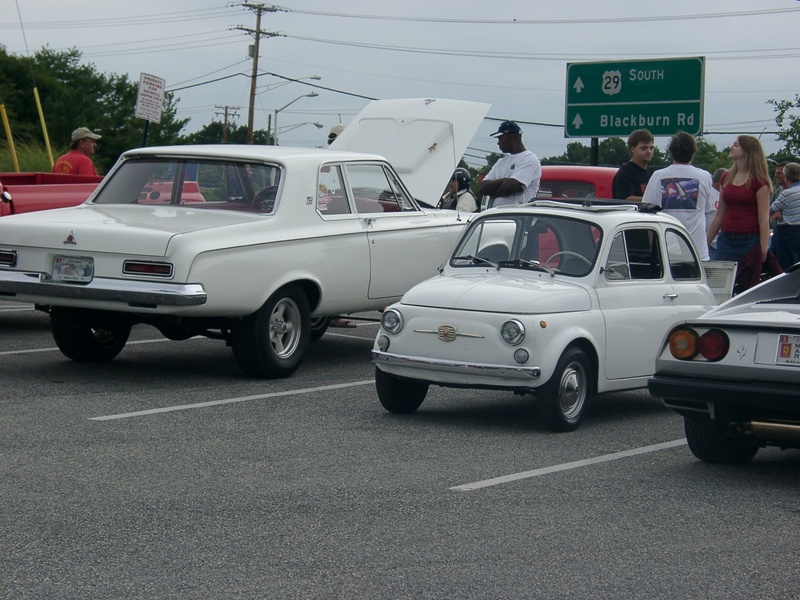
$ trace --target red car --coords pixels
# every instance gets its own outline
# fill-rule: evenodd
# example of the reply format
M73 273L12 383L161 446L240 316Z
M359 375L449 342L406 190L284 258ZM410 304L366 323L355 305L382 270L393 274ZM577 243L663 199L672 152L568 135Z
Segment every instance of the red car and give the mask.
M0 216L4 216L48 209L72 206L82 203L89 197L102 179L102 176L75 175L56 174L36 172L0 174Z
M541 199L546 198L589 198L612 199L612 181L617 171L617 167L543 165L542 170L542 176L539 191L537 197Z

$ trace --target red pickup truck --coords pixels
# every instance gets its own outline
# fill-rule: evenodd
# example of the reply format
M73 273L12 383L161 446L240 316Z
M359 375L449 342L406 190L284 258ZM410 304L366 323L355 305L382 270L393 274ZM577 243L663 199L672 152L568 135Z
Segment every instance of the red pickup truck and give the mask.
M47 209L73 206L84 202L91 194L102 179L102 176L72 175L35 172L25 173L0 173L0 216L4 216Z

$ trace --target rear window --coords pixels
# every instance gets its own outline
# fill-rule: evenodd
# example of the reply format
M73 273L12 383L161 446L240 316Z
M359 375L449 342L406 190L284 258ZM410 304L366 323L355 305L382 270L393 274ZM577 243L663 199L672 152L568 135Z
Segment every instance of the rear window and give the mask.
M144 158L128 160L110 176L94 200L95 204L127 204L183 206L190 205L194 208L213 208L263 213L274 212L281 176L280 167L261 163L184 159Z

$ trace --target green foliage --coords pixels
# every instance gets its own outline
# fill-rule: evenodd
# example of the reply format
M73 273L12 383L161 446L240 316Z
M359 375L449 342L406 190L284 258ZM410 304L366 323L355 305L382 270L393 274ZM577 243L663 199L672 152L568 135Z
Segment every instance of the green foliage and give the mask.
M771 99L767 102L772 105L777 113L775 117L775 121L780 130L777 136L777 138L785 143L783 155L796 156L800 155L800 94L795 94L794 100L779 100Z
M44 146L36 143L18 142L15 141L15 149L19 165L21 171L34 172L49 172L51 169L50 159ZM0 172L11 172L15 171L13 160L5 142L0 145Z
M35 100L34 89L38 92L54 159L69 147L71 133L76 127L86 126L103 136L98 144L94 160L98 173L106 173L124 150L141 146L144 139L145 121L134 116L139 81L131 82L126 75L106 75L98 72L94 64L81 64L81 53L75 49L59 52L44 48L29 58L8 54L4 47L0 46L0 100L5 106L15 144L44 144L42 128ZM174 96L166 94L161 123L149 125L147 145L177 143L180 139L180 132L189 120L177 120ZM49 170L49 159L47 168L33 167L20 161L21 170ZM5 164L7 156L1 155L0 160ZM7 146L2 152L8 152Z
M228 125L227 137L224 136L224 123L217 121L213 121L199 130L182 138L185 143L194 144L220 144L224 143L233 144L247 144L247 127L243 125L238 127ZM266 145L271 143L271 138L266 130L255 130L253 133L253 143L259 145Z

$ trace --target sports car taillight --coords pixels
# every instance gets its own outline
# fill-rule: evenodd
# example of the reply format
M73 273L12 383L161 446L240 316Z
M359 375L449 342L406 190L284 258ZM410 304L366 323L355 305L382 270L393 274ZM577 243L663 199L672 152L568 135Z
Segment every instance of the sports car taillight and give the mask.
M718 361L725 357L729 349L729 339L723 330L715 329L710 329L700 335L693 329L687 327L674 330L670 335L668 342L669 350L673 357L679 360L691 360L699 356L706 360L713 362Z
M696 332L690 329L677 329L671 333L668 343L671 355L680 360L691 360L697 353L698 336Z
M715 329L711 329L700 335L698 346L699 353L708 360L713 362L718 361L725 357L729 349L729 339L723 330Z
M166 277L171 277L173 274L173 265L170 263L164 263L144 261L125 261L123 264L123 274L144 275Z

